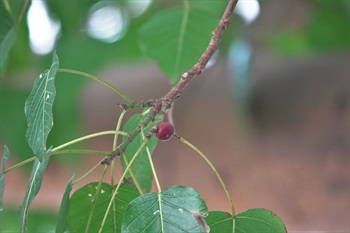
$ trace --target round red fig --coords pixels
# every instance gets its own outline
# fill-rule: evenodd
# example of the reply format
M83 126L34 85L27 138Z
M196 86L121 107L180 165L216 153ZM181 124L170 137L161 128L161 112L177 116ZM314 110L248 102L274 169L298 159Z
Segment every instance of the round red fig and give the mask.
M159 140L166 141L170 139L173 135L174 133L174 129L173 125L168 122L163 122L159 124L157 130L156 135Z

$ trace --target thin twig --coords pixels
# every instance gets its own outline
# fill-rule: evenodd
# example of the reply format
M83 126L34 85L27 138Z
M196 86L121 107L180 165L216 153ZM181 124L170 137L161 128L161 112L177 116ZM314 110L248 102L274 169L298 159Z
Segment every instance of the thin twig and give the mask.
M142 127L146 127L149 123L154 121L156 119L164 119L164 116L171 107L176 98L180 97L180 96L183 91L192 80L200 74L201 74L208 62L220 45L222 36L224 31L226 30L230 23L230 20L238 0L230 0L220 21L216 29L212 32L212 37L208 46L195 65L190 69L186 72L182 74L178 83L166 94L162 97L154 101L149 113L146 117L135 130L129 133L130 137L128 137L113 151L111 155L105 158L106 159L101 162L108 165L112 162L114 158L121 155L126 149L136 136L139 134Z

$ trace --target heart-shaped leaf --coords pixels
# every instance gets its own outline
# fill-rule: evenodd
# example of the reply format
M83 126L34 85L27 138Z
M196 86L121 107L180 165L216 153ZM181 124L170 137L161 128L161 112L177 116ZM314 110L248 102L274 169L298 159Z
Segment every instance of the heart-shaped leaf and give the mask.
M235 229L234 233L260 233L264 232L273 233L285 233L287 232L284 224L282 220L276 215L270 211L265 209L257 208L255 209L251 209L244 212L239 213L235 218ZM231 215L225 212L217 211L210 211L208 217L205 219L209 226L211 230L210 232L217 233L232 233L233 219Z
M88 232L94 233L99 232L101 225L109 203L116 187L105 183L101 183L101 188L96 200L96 191L98 188L98 182L94 182L79 189L73 194L70 200L70 207L68 215L68 228L70 233L77 233L86 232L88 226ZM113 206L109 212L103 227L103 232L120 232L121 225L127 205L135 198L139 196L138 192L131 184L121 184L121 185L115 198ZM90 224L88 225L89 217L93 208L93 212ZM93 206L94 202L96 206Z
M217 23L216 18L211 16L208 12L193 8L188 7L183 9L173 9L162 11L157 13L147 22L139 30L141 48L145 54L151 58L156 60L165 74L167 74L170 80L173 84L178 81L180 74L192 67L198 60L208 45L213 31Z
M53 57L52 64L50 69L46 70L37 77L34 84L31 92L25 103L25 113L27 120L28 126L26 134L26 137L30 147L39 160L41 161L42 158L46 149L46 142L48 135L51 130L53 126L53 116L52 111L54 99L56 94L55 83L54 83L56 75L59 65L58 57L54 51Z
M203 217L207 215L207 208L205 203L202 199L197 191L192 188L183 186L173 186L160 193L151 193L145 194L135 199L131 202L126 210L122 226L122 232L128 232L132 233L137 232L188 232L209 232L207 226L203 219Z

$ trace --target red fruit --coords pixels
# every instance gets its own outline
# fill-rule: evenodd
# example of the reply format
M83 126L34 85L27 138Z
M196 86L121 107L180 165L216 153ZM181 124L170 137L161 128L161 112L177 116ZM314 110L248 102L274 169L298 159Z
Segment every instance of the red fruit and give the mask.
M168 122L163 122L159 124L157 130L156 135L158 139L164 141L168 140L173 136L174 132L174 127Z

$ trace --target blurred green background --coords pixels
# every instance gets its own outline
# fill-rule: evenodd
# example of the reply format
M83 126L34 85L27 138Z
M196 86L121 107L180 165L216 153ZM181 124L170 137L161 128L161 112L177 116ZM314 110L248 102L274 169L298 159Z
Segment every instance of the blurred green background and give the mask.
M62 1L56 0L40 1L0 0L1 13L0 32L6 34L8 25L16 31L16 38L7 58L2 56L4 63L0 71L0 146L6 144L11 152L11 165L33 156L25 139L26 121L24 114L24 103L30 92L32 83L39 74L51 64L52 51L56 50L60 60L60 68L68 68L95 74L105 74L116 83L123 83L128 77L123 73L110 74L111 67L125 67L129 71L149 63L148 59L143 55L138 45L137 32L141 25L159 10L182 6L182 1L171 1L149 0L139 1L117 0L110 1L84 0ZM244 135L253 128L261 133L271 126L269 122L276 122L273 117L266 120L259 95L259 88L256 92L253 85L259 82L257 71L266 62L271 61L271 57L292 62L319 57L347 59L347 78L349 78L349 64L350 34L349 24L350 14L349 0L336 0L284 1L268 0L264 1L240 0L242 6L237 9L228 32L224 35L223 42L215 65L231 72L226 74L235 114L229 113L232 121L238 126L237 130ZM57 92L54 108L54 127L48 139L48 145L56 146L80 136L92 130L94 126L86 126L86 113L97 114L94 119L99 119L103 128L104 118L98 118L101 113L98 108L87 111L81 110L90 104L91 99L83 100L89 82L83 78L74 78L70 75L59 74L56 84ZM49 232L55 223L55 214L45 213L30 214L29 232ZM190 1L194 7L200 7L213 13L213 20L217 20L222 13L227 1ZM16 232L17 209L4 211L0 225L1 232ZM51 163L54 172L61 166L66 166L71 170L82 165L82 157L74 156L66 156L54 159ZM159 72L154 72L163 79L163 91L170 87L166 77ZM30 172L29 167L13 179L9 178L13 182L26 176ZM5 208L15 208L19 200L11 200L7 206L5 198ZM145 94L156 99L161 93L154 96L144 88ZM298 229L296 220L291 222L292 229ZM23 7L27 3L21 21L19 21ZM53 212L51 208L46 209L41 205L42 211ZM348 96L348 88L345 87L345 100ZM7 45L1 37L3 50ZM66 174L63 182L67 181L70 174ZM115 102L108 108L117 108ZM213 75L223 75L219 71ZM219 66L224 60L225 66ZM186 106L185 111L192 107ZM197 89L191 89L195 94ZM26 178L19 183L26 182ZM63 189L56 192L63 193ZM127 94L129 90L123 89ZM261 83L267 83L262 79Z

